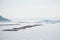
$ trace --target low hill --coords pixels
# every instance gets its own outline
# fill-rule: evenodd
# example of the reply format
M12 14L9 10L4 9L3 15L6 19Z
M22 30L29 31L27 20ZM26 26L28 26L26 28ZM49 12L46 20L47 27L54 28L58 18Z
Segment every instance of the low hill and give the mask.
M4 17L0 16L0 22L5 22L12 21Z

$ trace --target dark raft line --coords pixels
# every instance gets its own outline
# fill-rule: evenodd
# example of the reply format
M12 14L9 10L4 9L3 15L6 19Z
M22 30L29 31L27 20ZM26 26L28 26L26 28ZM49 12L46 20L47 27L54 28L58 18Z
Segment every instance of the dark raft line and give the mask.
M5 29L1 31L17 31L21 29L24 29L33 27L37 26L41 26L43 24L37 24L33 25L29 25L17 28L9 29Z

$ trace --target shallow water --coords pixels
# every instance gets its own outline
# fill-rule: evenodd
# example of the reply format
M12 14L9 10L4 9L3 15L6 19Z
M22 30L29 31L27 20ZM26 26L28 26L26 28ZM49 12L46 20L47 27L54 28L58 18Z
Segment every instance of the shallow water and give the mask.
M8 28L6 29L11 28L9 29L16 27L20 27L26 25L32 25L32 23L28 24L24 23L24 24L12 26L1 26L0 29L0 40L60 40L60 23L54 24L43 24L42 26L38 26L30 28L22 29L18 31L3 31L1 30Z

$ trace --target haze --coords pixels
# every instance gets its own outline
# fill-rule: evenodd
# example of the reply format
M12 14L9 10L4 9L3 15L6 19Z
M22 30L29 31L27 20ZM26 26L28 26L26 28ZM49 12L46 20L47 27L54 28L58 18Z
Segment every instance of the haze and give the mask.
M0 15L1 15L8 18L12 19L13 18L51 18L60 17L59 13L60 15L59 9L60 11L60 0L0 0Z

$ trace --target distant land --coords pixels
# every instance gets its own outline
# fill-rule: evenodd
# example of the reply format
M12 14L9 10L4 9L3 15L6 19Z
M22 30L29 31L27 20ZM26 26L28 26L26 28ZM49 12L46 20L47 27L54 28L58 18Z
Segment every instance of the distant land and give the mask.
M0 22L7 22L12 21L4 17L0 16Z

